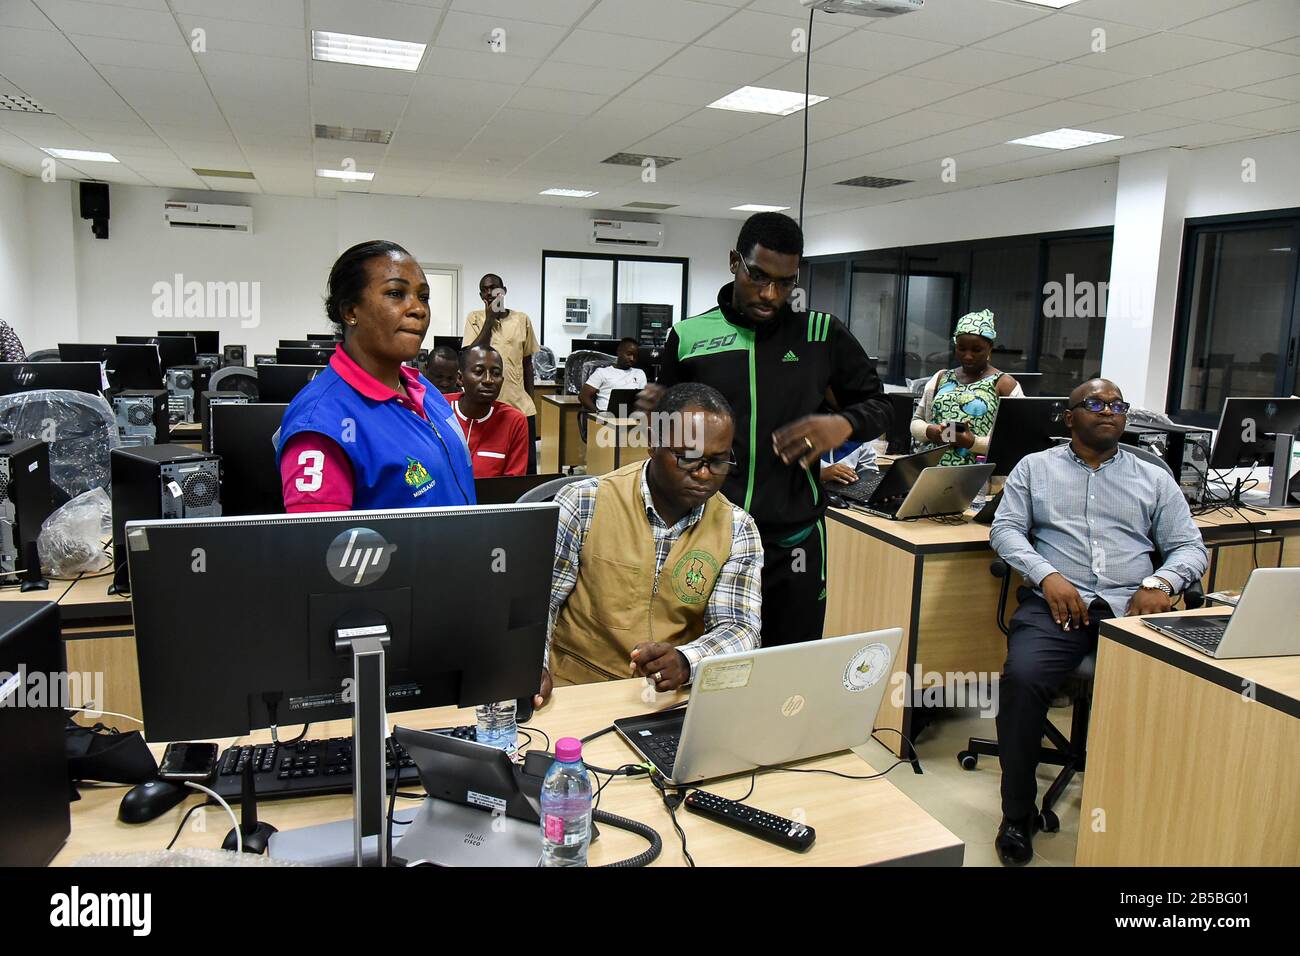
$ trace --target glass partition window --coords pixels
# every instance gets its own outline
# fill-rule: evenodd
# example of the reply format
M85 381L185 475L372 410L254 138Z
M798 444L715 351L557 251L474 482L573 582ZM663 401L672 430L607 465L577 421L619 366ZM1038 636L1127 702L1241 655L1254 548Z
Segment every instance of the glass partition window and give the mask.
M1042 395L1066 395L1081 382L1100 375L1105 326L1106 290L1110 272L1111 242L1107 240L1060 240L1047 243L1046 280L1043 291L1043 321L1037 368L1044 374L1039 388Z
M543 307L543 342L559 356L568 356L572 338L612 337L614 307L613 292L615 264L613 260L548 256L544 258L545 292Z

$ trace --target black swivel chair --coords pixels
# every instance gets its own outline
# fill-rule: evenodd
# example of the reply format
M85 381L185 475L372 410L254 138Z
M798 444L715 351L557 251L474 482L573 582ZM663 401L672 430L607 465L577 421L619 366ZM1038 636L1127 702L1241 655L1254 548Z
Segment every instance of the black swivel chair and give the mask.
M1052 746L1040 747L1038 763L1062 767L1045 794L1038 819L1038 829L1045 832L1057 832L1060 824L1053 808L1077 773L1085 772L1086 749L1096 652L1086 656L1062 685L1073 706L1070 734L1068 738L1048 718L1044 722L1043 734ZM995 558L990 565L990 573L1001 580L997 612L997 625L1005 636L1010 637L1010 627L1005 618L1013 571L1001 558ZM1000 756L997 740L971 737L966 749L957 754L963 770L976 770L979 755ZM1205 602L1201 582L1196 581L1181 596L1186 608L1198 608ZM1149 461L1158 463L1172 474L1163 460L1145 450L1123 445L1125 450ZM1022 586L1017 597L1022 600L1031 592ZM1155 568L1162 564L1161 556L1156 555Z
M615 356L589 350L575 350L568 357L565 367L564 394L577 395L592 373L598 368L614 364ZM584 409L579 412L578 420L580 435L583 442L587 442L587 418L589 413Z

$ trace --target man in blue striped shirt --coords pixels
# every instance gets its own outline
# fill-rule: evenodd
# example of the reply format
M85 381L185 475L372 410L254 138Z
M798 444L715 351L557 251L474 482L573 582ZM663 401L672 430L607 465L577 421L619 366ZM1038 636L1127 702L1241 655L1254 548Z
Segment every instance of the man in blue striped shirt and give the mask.
M1071 394L1064 420L1072 435L1070 443L1026 457L1010 472L990 535L992 547L1026 582L1013 620L999 692L998 739L1003 776L1001 785L1003 818L994 844L1004 864L1029 863L1037 797L1036 769L1043 725L1052 695L1097 643L1097 624L1104 618L1170 611L1173 598L1205 573L1209 557L1173 474L1118 447L1129 407L1115 383L1097 378L1079 385Z

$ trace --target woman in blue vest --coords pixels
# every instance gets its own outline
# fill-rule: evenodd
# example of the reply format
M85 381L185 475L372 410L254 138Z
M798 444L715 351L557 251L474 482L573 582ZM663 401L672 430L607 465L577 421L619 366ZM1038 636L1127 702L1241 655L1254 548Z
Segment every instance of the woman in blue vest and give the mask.
M351 247L338 258L330 273L326 314L344 338L326 368L296 396L284 413L277 457L286 512L299 512L405 508L475 504L474 478L463 434L448 403L423 375L403 364L417 355L430 321L428 281L418 263L399 244L374 240Z

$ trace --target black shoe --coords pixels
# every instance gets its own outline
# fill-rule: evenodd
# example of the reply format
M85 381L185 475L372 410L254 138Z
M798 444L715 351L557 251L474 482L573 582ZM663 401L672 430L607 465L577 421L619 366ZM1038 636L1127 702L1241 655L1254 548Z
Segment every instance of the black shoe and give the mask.
M1001 861L1005 866L1029 864L1033 857L1032 840L1036 819L1034 815L1020 820L1014 820L1004 817L999 827L995 841L995 847Z

